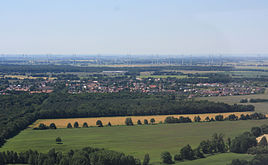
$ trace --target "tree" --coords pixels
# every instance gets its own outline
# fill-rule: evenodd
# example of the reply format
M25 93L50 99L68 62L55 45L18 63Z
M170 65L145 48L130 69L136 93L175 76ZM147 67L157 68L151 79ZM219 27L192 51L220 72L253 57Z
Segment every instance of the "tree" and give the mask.
M83 128L88 128L88 126L87 122L84 122L83 124Z
M206 122L210 122L210 119L208 115L205 119Z
M138 125L142 125L141 121L139 119L137 122Z
M151 124L154 124L155 123L155 119L153 118L151 119L150 120Z
M161 158L163 163L172 164L173 163L171 154L170 153L166 151L167 152L162 152L161 154Z
M68 123L67 128L72 128L72 127L71 123Z
M228 148L230 151L231 142L231 138L228 138L227 141Z
M195 122L200 122L201 120L200 116L195 116L194 119Z
M56 123L51 123L49 126L50 129L57 129L56 125L54 124Z
M128 126L133 126L133 123L131 118L126 118L125 120L125 124Z
M106 125L111 127L113 125L109 122L107 122L109 123Z
M227 119L231 121L239 120L238 119L238 117L234 114L232 114L228 116Z
M103 127L102 121L101 120L97 120L96 125L99 127Z
M74 128L79 128L79 126L78 122L75 122L74 124Z
M224 119L223 115L217 115L216 117L215 115L215 120L218 121L223 121Z
M199 146L199 147L202 151L203 153L208 154L212 153L212 149L211 142L208 140L204 141L206 140L202 141L201 142Z
M59 137L56 138L56 143L59 144L62 142L62 139Z
M261 128L259 127L252 127L251 132L255 137L258 137L262 135L263 133Z
M144 119L144 124L147 125L149 124L147 119Z
M260 146L267 146L267 140L265 136L264 135L258 144Z
M182 159L180 154L176 154L175 156L174 154L174 160L178 161L182 161L184 159Z
M256 137L251 134L252 133L246 132L232 140L231 147L230 146L230 151L236 153L246 153L248 150L250 148L257 145Z
M143 165L149 165L150 159L148 152L147 154L145 154L143 162Z
M201 152L199 147L193 150L193 151L196 158L205 158L204 154Z
M42 123L40 123L38 129L42 130L46 129L50 128L49 127Z
M192 149L190 145L189 144L187 145L180 150L180 154L182 159L191 160L195 159L193 150Z

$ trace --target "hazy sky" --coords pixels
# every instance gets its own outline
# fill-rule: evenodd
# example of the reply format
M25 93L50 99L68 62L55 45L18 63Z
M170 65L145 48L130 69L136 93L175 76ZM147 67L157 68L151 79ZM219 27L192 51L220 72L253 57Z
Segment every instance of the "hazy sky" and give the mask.
M222 53L242 54L245 53L258 53L263 54L268 53L268 0L0 0L0 54L16 53L37 54L44 54L48 53L57 54L169 54L198 54L211 53L215 54Z

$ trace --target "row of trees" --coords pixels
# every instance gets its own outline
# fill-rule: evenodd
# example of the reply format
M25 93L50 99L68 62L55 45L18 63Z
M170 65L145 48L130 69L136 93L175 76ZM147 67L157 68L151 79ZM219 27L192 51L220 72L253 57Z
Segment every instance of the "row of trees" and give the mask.
M249 103L247 102L253 103L264 102L268 102L268 99L242 99L241 98L240 103Z
M39 126L34 128L34 130L39 130L52 129L57 129L56 125L54 124L56 123L52 123L48 126L43 123L40 123Z
M76 121L72 127L72 124L70 123L67 124L67 128L80 128L78 121L77 123ZM97 120L96 125L99 127L103 127L103 125L101 120ZM84 128L88 128L89 127L87 122L84 122L82 126ZM109 121L107 125L108 126L112 126L112 125Z
M161 154L161 158L163 163L171 164L175 162L174 161L193 160L203 158L205 158L206 153L207 154L224 153L228 151L230 145L230 138L229 141L228 139L229 143L226 144L224 140L224 135L215 133L212 137L211 139L202 141L197 148L194 149L188 144L182 148L181 148L179 153L174 155L174 160L173 162L172 155L168 152L164 152Z
M219 115L215 116L215 120L214 118L210 118L207 116L204 121L208 122L215 121L223 121L227 120L231 121L240 120L251 120L256 119L254 120L262 119L266 119L266 117L264 114L258 113L253 113L255 114L246 115L242 114L240 117L240 118L234 114L232 114L224 118L224 116L223 115ZM176 118L172 116L169 116L165 118L164 123L191 123L192 121L189 117L185 117L181 116L178 118ZM53 123L51 123L49 127L48 127L41 123L38 128L34 128L37 129L41 129L39 130L46 129L56 129L56 125ZM133 126L134 124L132 120L132 118L126 118L125 120L125 124L128 126ZM67 124L67 128L79 128L79 123L77 122L75 122L73 127L71 123L69 123ZM97 120L96 125L99 127L103 127L103 124L101 120ZM194 122L201 122L201 120L200 116L195 116L194 118ZM88 125L85 121L82 126L83 128L87 128L89 126ZM153 118L150 119L150 124L155 124L155 119ZM144 124L148 126L149 122L147 119L144 119ZM137 125L142 125L142 124L141 120L137 120ZM107 125L108 126L112 126L112 125L109 121ZM267 129L267 134L268 132L268 127Z
M0 165L9 164L19 164L42 165L98 165L141 165L141 161L138 159L136 159L132 156L126 155L122 153L114 151L95 148L87 147L80 150L74 150L76 151L70 150L67 155L60 152L56 152L55 149L51 149L48 153L40 153L36 151L29 150L29 151L19 153L11 151L0 152ZM146 159L148 163L144 165L146 165L150 162Z
M268 125L263 125L260 127L252 127L251 132L246 132L236 137L232 140L229 137L225 143L224 139L224 135L215 133L212 137L211 139L201 141L199 145L196 149L192 149L192 148L189 144L180 149L179 153L174 155L174 161L172 159L172 155L168 152L164 152L161 154L161 158L163 162L163 163L172 164L175 161L192 160L201 158L205 158L205 155L210 154L230 152L238 153L261 154L268 154L268 145L266 137L264 135L262 138L258 143L256 139L258 136L262 135L267 132L268 132ZM239 164L234 164L237 162L243 162L245 161L235 160L230 164L233 165L241 165ZM245 164L240 164L243 165ZM250 165L252 164L247 164ZM262 164L257 164L260 165Z
M227 165L267 165L268 163L267 164L268 160L268 155L266 154L257 154L253 159L249 161L245 160L241 160L237 159L231 160L233 161L229 164Z

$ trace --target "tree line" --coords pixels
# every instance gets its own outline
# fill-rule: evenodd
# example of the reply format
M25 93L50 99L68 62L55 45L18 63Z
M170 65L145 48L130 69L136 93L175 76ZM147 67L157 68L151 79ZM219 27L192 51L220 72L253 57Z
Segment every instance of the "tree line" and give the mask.
M0 165L9 164L19 164L42 165L98 165L141 165L141 161L129 155L125 155L124 153L108 150L89 147L77 150L71 150L66 154L61 153L63 152L58 152L54 149L49 150L48 153L40 153L37 151L28 150L28 151L18 153L13 151L0 152Z

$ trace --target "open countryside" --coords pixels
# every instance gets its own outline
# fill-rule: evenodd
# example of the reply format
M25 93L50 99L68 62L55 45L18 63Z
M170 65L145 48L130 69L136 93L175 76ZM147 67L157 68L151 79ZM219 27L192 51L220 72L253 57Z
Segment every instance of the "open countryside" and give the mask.
M142 159L145 153L149 153L151 157L151 161L154 163L160 163L160 159L159 156L161 152L167 150L174 154L179 152L180 148L190 143L194 148L203 140L209 139L214 133L220 132L224 134L225 140L229 137L232 138L240 134L245 131L250 131L251 127L255 126L259 126L264 124L268 124L268 120L258 120L242 121L225 121L213 122L191 123L169 124L146 125L138 126L117 126L98 128L100 127L78 128L65 128L53 130L33 130L31 127L23 131L17 136L9 140L0 150L1 151L7 150L20 151L24 151L29 149L36 150L43 152L47 152L50 148L54 148L65 153L72 149L80 149L87 146L97 147L114 150L126 153ZM55 137L61 137L63 141L63 144L59 145L55 143ZM226 157L219 165L225 165L231 160ZM232 158L251 157L246 155L232 155ZM208 158L197 160L195 161L209 161L215 156L209 156ZM215 157L222 157L217 155Z

